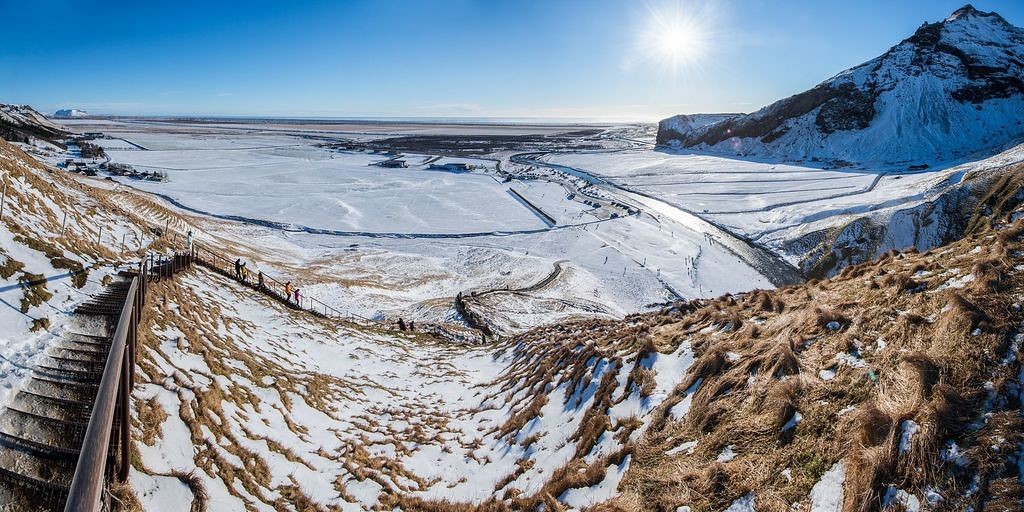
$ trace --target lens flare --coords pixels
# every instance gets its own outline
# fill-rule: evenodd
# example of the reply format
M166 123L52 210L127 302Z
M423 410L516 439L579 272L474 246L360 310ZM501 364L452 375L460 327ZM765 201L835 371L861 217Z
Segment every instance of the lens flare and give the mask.
M657 5L649 5L647 21L638 38L638 49L640 60L651 61L672 74L678 74L686 69L700 64L706 59L710 49L712 37L711 27L714 22L714 16L708 5L699 5L692 2L674 1Z

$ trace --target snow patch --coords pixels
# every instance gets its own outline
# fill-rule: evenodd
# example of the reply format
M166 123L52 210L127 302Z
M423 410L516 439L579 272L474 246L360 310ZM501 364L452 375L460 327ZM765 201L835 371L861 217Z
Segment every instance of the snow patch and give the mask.
M794 414L781 429L782 432L785 432L795 428L802 419L802 414L798 411L794 413Z
M912 420L904 420L901 425L901 434L899 448L899 453L903 454L907 452L911 449L913 436L918 432L920 428L918 424Z
M734 450L735 446L733 445L727 445L718 456L716 459L717 462L727 462L731 461L735 458L737 454Z
M844 500L843 487L845 476L845 465L843 461L839 461L828 471L821 478L813 487L810 494L811 502L811 512L841 512Z
M619 465L612 464L608 466L605 478L597 484L591 487L570 489L564 492L559 500L572 507L579 508L588 507L607 500L616 495L618 486L629 466L632 457L628 454Z
M724 512L755 512L755 497L753 491L744 496L734 501Z

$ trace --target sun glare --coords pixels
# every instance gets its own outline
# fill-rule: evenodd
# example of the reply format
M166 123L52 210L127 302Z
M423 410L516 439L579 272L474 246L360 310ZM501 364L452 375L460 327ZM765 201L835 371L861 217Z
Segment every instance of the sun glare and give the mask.
M690 4L676 1L663 5L649 7L648 20L640 38L640 49L643 60L651 60L674 74L701 62L708 54L710 39L709 25L713 22L707 9Z

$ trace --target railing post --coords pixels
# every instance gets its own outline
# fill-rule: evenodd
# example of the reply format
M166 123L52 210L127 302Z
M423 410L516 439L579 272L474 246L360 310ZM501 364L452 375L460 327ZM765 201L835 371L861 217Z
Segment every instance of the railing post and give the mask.
M130 431L131 427L130 418L130 395L131 397L129 369L130 361L125 361L121 374L121 382L119 392L121 405L120 414L120 434L121 456L120 466L117 477L118 482L125 482L129 476L130 460ZM129 355L126 351L124 355L125 359L128 359Z
M140 308L138 302L138 294L133 299L134 313L131 318L130 329L128 333L128 357L129 389L132 390L134 389L136 353L137 341L137 332L140 319Z

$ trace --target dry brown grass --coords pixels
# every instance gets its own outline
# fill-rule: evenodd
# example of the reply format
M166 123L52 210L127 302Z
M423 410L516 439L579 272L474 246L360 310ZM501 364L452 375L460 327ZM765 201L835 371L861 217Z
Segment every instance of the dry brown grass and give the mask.
M0 247L0 278L4 279L8 279L16 273L24 268L23 263L10 257Z
M1004 386L1013 381L1017 364L1001 365L1019 311L1009 306L1024 280L1014 266L1020 259L1020 222L997 233L983 232L941 251L886 254L881 260L853 267L834 279L773 292L760 292L708 301L673 323L660 322L653 341L667 350L687 339L699 355L675 393L677 397L700 381L687 417L678 423L662 416L653 423L635 453L632 467L620 487L622 494L608 505L624 510L659 510L687 504L697 510L720 510L750 490L756 491L758 510L788 510L792 502L806 502L810 487L839 459L847 461L845 512L877 510L888 484L920 494L927 485L943 490L952 510L973 502L977 510L979 499L949 491L968 487L972 471L945 463L939 456L949 439L972 446L971 434L965 428L983 412L985 381ZM950 268L973 274L975 280L965 288L933 291L952 277ZM694 455L667 456L663 453L684 440L699 440ZM912 420L918 428L904 454L899 449L903 425ZM863 367L837 365L835 353L853 354L865 362ZM728 444L739 454L732 462L714 464L714 458ZM993 477L1003 496L1017 496L1010 479ZM762 318L758 329L735 327L746 321L746 314ZM803 420L785 434L779 431L799 411ZM818 378L817 370L834 368L835 377L827 381ZM976 245L993 245L989 250L968 255ZM783 468L792 468L792 481L779 476ZM741 359L730 362L727 352L741 353ZM855 410L840 417L841 409L852 406ZM679 398L669 398L664 405L671 408ZM888 347L881 350L874 340L884 340ZM924 270L923 278L911 277Z
M40 317L32 320L30 328L31 332L44 331L50 328L50 321L48 317Z
M121 512L142 512L144 509L140 501L129 482L111 485L110 492L114 506L114 510Z
M162 424L168 417L167 413L160 404L158 398L154 397L147 400L136 400L136 429L141 431L141 436L139 436L142 442L149 446L153 446L162 435Z
M27 314L30 308L37 306L47 301L52 297L52 293L47 289L45 276L41 274L35 274L23 272L18 281L23 290L23 296L20 303L21 312Z

